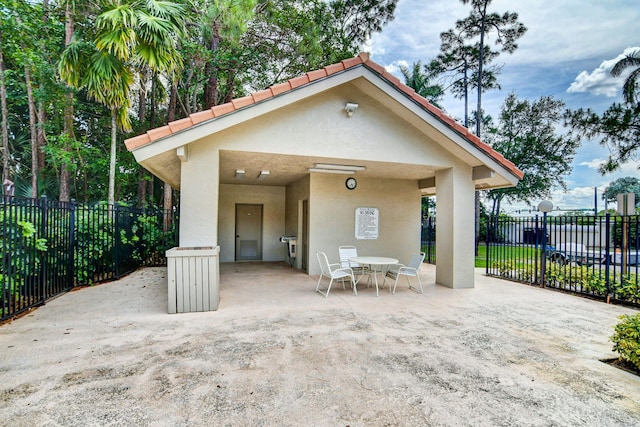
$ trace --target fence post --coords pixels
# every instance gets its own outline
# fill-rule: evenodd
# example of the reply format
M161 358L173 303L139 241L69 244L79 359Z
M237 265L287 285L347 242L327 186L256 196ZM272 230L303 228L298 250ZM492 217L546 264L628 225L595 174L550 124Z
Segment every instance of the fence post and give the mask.
M491 245L491 240L490 231L493 218L490 214L487 220L487 225L485 243L486 248L484 249L486 250L485 257L485 274L489 274L489 266L490 254L489 256Z
M606 212L605 221L606 221L605 228L605 257L605 277L606 295L606 299L607 303L610 303L610 268L611 258L610 235L610 226L611 214Z
M544 287L546 286L546 260L547 238L547 212L543 212L543 235L542 240L541 263L541 286Z
M535 238L534 240L535 244L534 249L535 249L534 253L536 254L534 257L534 283L539 284L538 259L538 251L539 243L541 243L539 237L538 233L539 227L539 217L536 213L535 220L535 228L534 226L535 234ZM546 248L543 246L541 252L543 257L546 256ZM546 235L546 230L543 230L543 235ZM542 264L540 261L540 268L542 268Z
M48 254L46 251L42 257L40 265L40 280L38 280L40 289L39 300L44 303L49 295L47 288L47 274ZM38 204L41 211L41 215L39 231L39 238L46 238L49 244L50 244L47 234L48 215L47 196L42 195ZM34 260L37 255L34 252Z
M114 227L113 225L114 233L114 242L113 247L114 255L113 253L114 266L114 270L115 278L118 279L119 277L119 244L120 240L119 237L120 233L119 226L119 205L116 201L112 207L113 211L113 215Z
M67 277L68 283L72 283L72 287L76 287L75 278L75 263L76 255L75 232L75 213L76 203L75 199L71 199L70 204L69 227L69 243L70 247L69 250L70 256L67 269Z

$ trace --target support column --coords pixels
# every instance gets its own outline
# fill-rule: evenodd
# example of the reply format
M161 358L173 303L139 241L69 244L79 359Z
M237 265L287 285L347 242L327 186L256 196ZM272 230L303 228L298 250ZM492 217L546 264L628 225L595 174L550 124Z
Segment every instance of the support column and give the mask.
M475 189L472 177L472 168L457 167L436 172L436 283L453 289L474 288L474 220L475 214L474 203Z
M211 154L197 155L190 154L182 160L181 171L180 215L179 219L180 225L180 247L218 246L219 166L219 157L217 152Z

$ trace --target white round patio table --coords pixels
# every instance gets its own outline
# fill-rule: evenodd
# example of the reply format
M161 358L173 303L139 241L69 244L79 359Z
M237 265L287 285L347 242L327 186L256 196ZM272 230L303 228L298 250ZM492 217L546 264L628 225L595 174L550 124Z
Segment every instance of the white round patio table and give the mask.
M383 273L383 267L388 265L395 264L399 262L397 259L387 257L371 256L358 256L347 259L351 262L363 265L369 265L372 267L376 289L376 296L379 296L379 292L378 281L377 276L378 272ZM383 288L386 282L386 277L387 276L383 275ZM376 267L381 268L378 271Z

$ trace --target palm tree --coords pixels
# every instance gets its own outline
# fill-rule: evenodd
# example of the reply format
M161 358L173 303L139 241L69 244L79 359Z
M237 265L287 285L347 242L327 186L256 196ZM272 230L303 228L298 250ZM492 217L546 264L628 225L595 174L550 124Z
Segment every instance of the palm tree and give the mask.
M176 48L178 37L183 34L184 6L166 1L148 0L144 2L133 1L129 2L113 1L106 10L99 15L96 21L97 33L92 44L77 38L69 44L63 53L59 65L60 75L72 87L85 89L88 95L111 110L111 137L108 202L111 206L115 200L115 177L117 138L117 130L130 131L131 125L128 110L131 104L130 92L134 82L134 66L143 65L154 71L173 73L181 65L180 54Z
M616 63L611 71L612 76L617 77L621 75L627 68L635 67L626 79L623 86L623 96L626 103L631 104L640 103L640 97L637 91L638 87L640 84L640 49L633 52L620 60Z
M413 89L421 96L429 100L434 105L439 108L442 108L439 104L444 94L443 89L440 85L431 83L431 79L433 78L433 74L426 65L424 68L424 73L422 70L423 66L420 60L414 63L410 70L407 66L400 66L400 70L405 79L405 84Z

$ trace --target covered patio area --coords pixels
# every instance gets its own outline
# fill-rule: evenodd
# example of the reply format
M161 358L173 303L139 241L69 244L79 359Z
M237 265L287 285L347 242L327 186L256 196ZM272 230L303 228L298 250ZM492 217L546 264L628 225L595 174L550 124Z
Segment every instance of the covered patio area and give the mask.
M432 425L443 426L548 425L640 425L640 378L599 361L614 356L608 339L619 316L636 310L483 276L481 269L475 272L475 288L455 291L435 284L435 268L424 264L421 273L425 294L418 294L399 284L395 296L384 289L376 299L375 288L359 287L357 297L338 286L326 299L314 291L317 278L281 262L221 263L221 303L219 311L166 315L166 268L144 268L122 279L65 294L12 323L0 326L0 396L1 424L86 426L99 425L194 425L335 426Z

